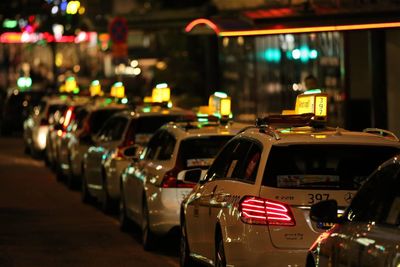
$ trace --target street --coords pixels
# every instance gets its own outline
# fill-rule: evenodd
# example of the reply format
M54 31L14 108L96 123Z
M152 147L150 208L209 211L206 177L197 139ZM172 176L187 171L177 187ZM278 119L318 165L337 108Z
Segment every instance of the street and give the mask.
M96 207L82 204L80 198L80 192L68 190L63 184L57 181L55 175L44 165L43 161L35 160L23 153L23 143L21 137L0 138L0 266L102 266L178 266L178 242L171 247L171 240L160 239L161 245L153 252L144 251L140 242L140 233L127 234L120 231L117 218L105 215Z

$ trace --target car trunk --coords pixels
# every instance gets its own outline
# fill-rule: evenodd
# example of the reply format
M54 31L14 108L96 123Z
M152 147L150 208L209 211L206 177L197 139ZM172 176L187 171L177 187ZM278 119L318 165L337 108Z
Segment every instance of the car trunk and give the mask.
M341 211L347 207L357 190L373 170L386 160L398 153L399 148L371 145L338 145L320 144L318 145L301 145L273 146L270 153L264 172L263 182L260 192L260 197L280 203L288 204L295 221L295 226L269 225L269 232L273 245L279 248L307 249L322 231L330 226L311 221L309 217L309 212L312 205L320 201L328 199L335 199Z

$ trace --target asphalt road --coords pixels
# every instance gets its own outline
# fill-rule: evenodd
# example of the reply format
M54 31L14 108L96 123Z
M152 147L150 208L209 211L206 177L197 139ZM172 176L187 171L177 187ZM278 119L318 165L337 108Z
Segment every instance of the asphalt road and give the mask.
M40 161L23 154L23 147L21 138L0 138L0 267L19 266L27 267L32 266L135 266L178 266L178 245L175 239L164 238L160 239L160 246L153 252L145 252L140 243L140 235L134 231L130 234L120 232L117 218L105 215L97 207L81 204L80 192L68 190L62 183L56 181L55 175Z

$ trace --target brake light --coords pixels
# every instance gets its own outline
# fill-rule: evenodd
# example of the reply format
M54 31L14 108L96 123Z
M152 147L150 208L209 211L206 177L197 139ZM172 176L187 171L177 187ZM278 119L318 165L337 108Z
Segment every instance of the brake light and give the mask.
M161 187L166 188L192 188L196 185L191 183L186 183L177 179L177 176L180 170L176 168L175 168L165 173L163 180L161 184Z
M63 124L64 129L66 129L70 123L72 118L72 114L74 113L72 113L74 108L72 107L70 107L67 111L65 115L65 118Z
M278 202L270 200L252 196L245 196L241 201L239 205L239 210L241 214L241 218L243 222L250 224L276 225L281 226L295 226L295 220L289 205L285 203Z

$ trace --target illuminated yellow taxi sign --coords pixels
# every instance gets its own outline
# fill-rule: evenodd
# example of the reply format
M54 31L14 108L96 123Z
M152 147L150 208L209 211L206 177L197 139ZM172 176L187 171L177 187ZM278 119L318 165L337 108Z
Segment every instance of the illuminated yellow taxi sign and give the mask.
M307 91L302 94L297 96L295 110L285 110L281 113L284 115L297 114L302 114L311 113L315 114L314 120L326 121L327 117L327 110L328 100L327 102L328 94L322 93L320 89L315 89Z
M161 83L163 84L158 84L152 91L152 102L157 103L169 102L170 100L170 89L166 83Z
M94 80L90 85L89 89L91 97L92 96L101 96L105 93L101 90L101 85L99 81L98 80Z
M232 116L231 111L231 99L226 93L220 92L215 92L214 94L209 97L209 104L208 108L209 114L212 114L218 116L226 116L230 117Z
M79 93L79 89L77 85L76 79L73 77L68 77L65 81L65 83L64 84L60 86L59 91L62 93L72 93L76 94Z
M122 82L117 82L111 87L110 96L117 98L124 98L125 96L125 88Z

